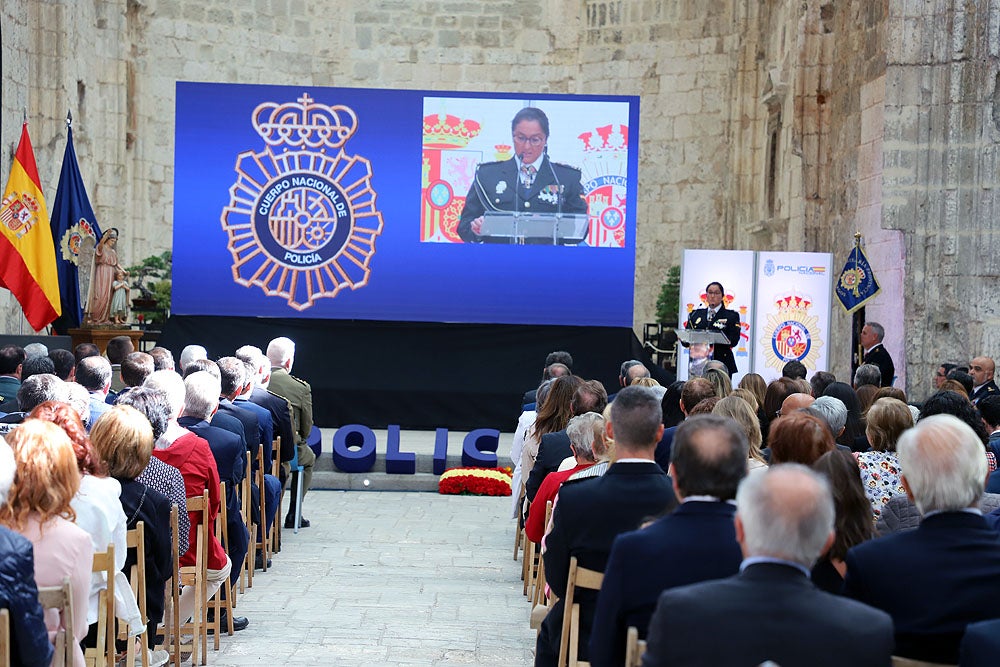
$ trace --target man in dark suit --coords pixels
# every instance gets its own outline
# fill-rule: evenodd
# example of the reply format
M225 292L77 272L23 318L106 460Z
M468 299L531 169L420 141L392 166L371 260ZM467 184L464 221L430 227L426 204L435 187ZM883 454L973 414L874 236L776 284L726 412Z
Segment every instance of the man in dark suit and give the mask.
M543 554L547 582L559 600L544 619L536 644L536 667L547 667L557 663L570 558L575 556L580 567L603 572L614 538L621 533L638 528L643 520L670 511L676 503L670 480L653 460L653 451L663 431L661 403L650 389L637 386L623 389L612 404L611 419L606 428L608 437L615 441L617 460L602 477L563 482L555 507L552 529L545 539ZM581 605L580 624L580 659L586 660L596 597L591 591L581 590L574 598Z
M557 432L543 435L540 441L536 460L525 486L527 499L531 502L547 475L558 470L560 464L567 458L573 456L570 446L570 440L565 429ZM570 402L574 417L590 412L602 414L607 404L607 394L601 382L591 379L577 388Z
M247 345L237 349L235 356L254 369L252 376L254 386L248 395L250 401L257 405L267 409L272 418L273 430L274 437L280 437L280 462L290 461L294 454L295 437L291 417L291 406L288 400L272 392L267 389L270 378L270 362L259 348Z
M895 375L894 365L891 356L882 343L885 333L884 326L874 321L865 323L860 334L859 339L864 351L862 363L877 365L881 371L881 386L886 387L892 386Z
M685 418L701 400L715 396L715 390L712 384L703 378L692 378L684 383L679 401L680 409ZM654 459L663 470L667 472L671 461L672 445L678 425L665 429L663 434L655 449Z
M554 377L572 374L573 359L569 352L563 351L553 351L547 355L544 363L543 370L542 382ZM521 402L523 406L536 403L536 399L537 387L536 387L524 393ZM530 409L526 407L523 409Z
M618 535L613 544L598 599L590 645L590 662L594 667L620 665L624 663L626 634L629 626L638 627L640 638L646 637L649 620L661 592L671 588L734 575L738 572L742 556L734 531L735 497L739 483L747 474L748 442L733 421L714 415L699 415L682 422L677 429L669 472L675 495L681 504L674 512L639 530Z
M806 665L813 667L889 667L893 648L893 625L888 615L859 603L820 591L810 582L810 567L833 542L835 512L830 488L825 478L803 466L785 463L745 478L737 494L735 532L745 557L737 576L663 591L650 623L644 667L675 665L758 665L768 660L783 666Z
M951 415L941 414L925 418L901 436L896 448L901 468L901 483L922 516L918 529L889 535L851 548L846 558L845 594L890 614L896 627L896 655L933 663L958 663L960 641L967 624L1000 617L1000 537L987 523L978 508L988 470L981 441L970 427Z
M705 300L707 304L706 308L695 309L689 316L685 327L690 330L716 331L723 334L729 340L729 345L721 344L714 345L713 352L713 358L721 361L726 364L730 377L738 372L732 347L739 345L741 329L740 313L726 308L723 302L725 292L720 282L712 282L706 288Z
M465 200L458 227L458 235L467 243L496 242L509 243L510 239L492 239L481 236L484 213L496 211L506 212L587 214L587 204L583 197L580 170L570 166L553 162L547 156L547 142L549 135L549 122L544 112L537 108L525 107L514 116L511 126L515 156L505 161L482 163L477 169L474 180Z
M970 399L974 404L978 404L981 399L993 395L1000 395L1000 391L994 381L995 363L993 359L984 356L975 358L971 361L969 371L973 378L974 387Z
M184 381L185 389L184 406L177 424L207 441L216 463L220 481L226 483L226 496L228 541L226 550L233 565L230 574L231 583L238 581L241 566L249 549L249 533L242 518L238 489L244 478L245 464L245 449L237 436L225 430L210 425L209 420L218 408L219 380L208 372L201 371L190 374Z

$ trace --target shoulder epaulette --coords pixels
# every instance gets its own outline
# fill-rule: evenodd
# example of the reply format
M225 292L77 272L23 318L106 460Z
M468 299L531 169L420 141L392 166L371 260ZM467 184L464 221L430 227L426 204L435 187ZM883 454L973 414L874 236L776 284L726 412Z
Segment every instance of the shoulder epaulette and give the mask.
M582 173L582 169L573 165L566 164L552 161L552 164L556 166L572 170L578 172Z

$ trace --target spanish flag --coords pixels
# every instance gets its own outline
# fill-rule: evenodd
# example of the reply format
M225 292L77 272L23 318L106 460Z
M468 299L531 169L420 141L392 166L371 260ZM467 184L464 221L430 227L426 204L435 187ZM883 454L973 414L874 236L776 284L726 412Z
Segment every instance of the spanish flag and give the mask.
M10 290L21 304L25 317L34 330L39 331L56 319L61 311L58 278L53 240L49 219L26 123L25 121L0 208L0 285Z

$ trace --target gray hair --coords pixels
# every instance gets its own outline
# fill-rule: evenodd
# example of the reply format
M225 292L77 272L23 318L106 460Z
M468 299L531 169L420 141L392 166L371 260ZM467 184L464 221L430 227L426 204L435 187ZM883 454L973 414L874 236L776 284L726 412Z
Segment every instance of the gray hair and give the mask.
M0 504L4 504L14 479L16 468L16 463L11 449L2 436L0 436Z
M885 329L879 322L869 321L865 322L865 326L869 327L877 337L877 342L881 342L884 338L885 334Z
M91 415L89 406L90 394L85 387L76 382L66 382L65 385L67 394L66 401L78 414L85 426L90 426Z
M804 409L805 412L821 418L827 423L835 437L839 434L846 424L848 416L848 410L845 403L841 400L832 396L821 396L814 401L812 405Z
M270 363L274 366L283 366L288 360L293 358L295 353L295 343L290 339L286 337L279 337L270 341L267 347L266 355Z
M581 458L593 461L603 458L606 454L606 445L603 438L603 433L605 422L603 416L594 412L589 412L570 419L566 429L567 435L577 455Z
M874 364L870 364L866 363L859 366L854 375L854 383L855 387L860 387L866 385L873 385L877 387L881 385L881 371L880 367Z
M64 382L53 374L38 374L30 377L23 381L17 392L17 401L21 412L30 412L38 405L47 401L58 401L65 402L68 395Z
M47 357L49 352L47 346L39 342L33 342L24 346L25 360L40 357Z
M737 514L743 526L745 556L764 556L785 559L811 569L835 527L835 510L831 489L825 477L800 464L780 464L771 466L764 472L747 476L740 485L736 496Z
M626 381L626 385L636 378L650 377L649 371L641 361L633 359L623 362L620 369L620 376ZM632 369L637 367L641 367L641 370L634 375Z
M221 386L220 380L207 371L198 371L184 378L185 393L183 414L205 420L209 419L219 405Z
M186 390L183 379L174 371L162 370L154 372L144 380L143 386L160 391L165 395L171 418L177 418L184 406Z
M971 427L952 415L941 414L921 419L916 426L904 432L897 443L896 449L901 468L920 514L934 511L957 511L977 504L983 493L988 466L982 443Z
M208 357L207 351L203 346L194 344L184 347L181 353L179 361L180 369L183 371L192 361L209 358Z
M237 349L234 356L243 361L250 371L250 377L258 384L262 377L264 368L269 363L265 354L257 347L250 345L244 345Z

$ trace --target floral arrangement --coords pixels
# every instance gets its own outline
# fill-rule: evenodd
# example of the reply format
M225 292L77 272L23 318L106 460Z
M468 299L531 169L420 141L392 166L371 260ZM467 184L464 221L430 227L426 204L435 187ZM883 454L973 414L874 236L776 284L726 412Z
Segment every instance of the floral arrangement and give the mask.
M512 472L511 468L492 468L460 467L447 470L439 477L439 493L454 495L475 495L508 496L512 495L512 484L511 480Z

